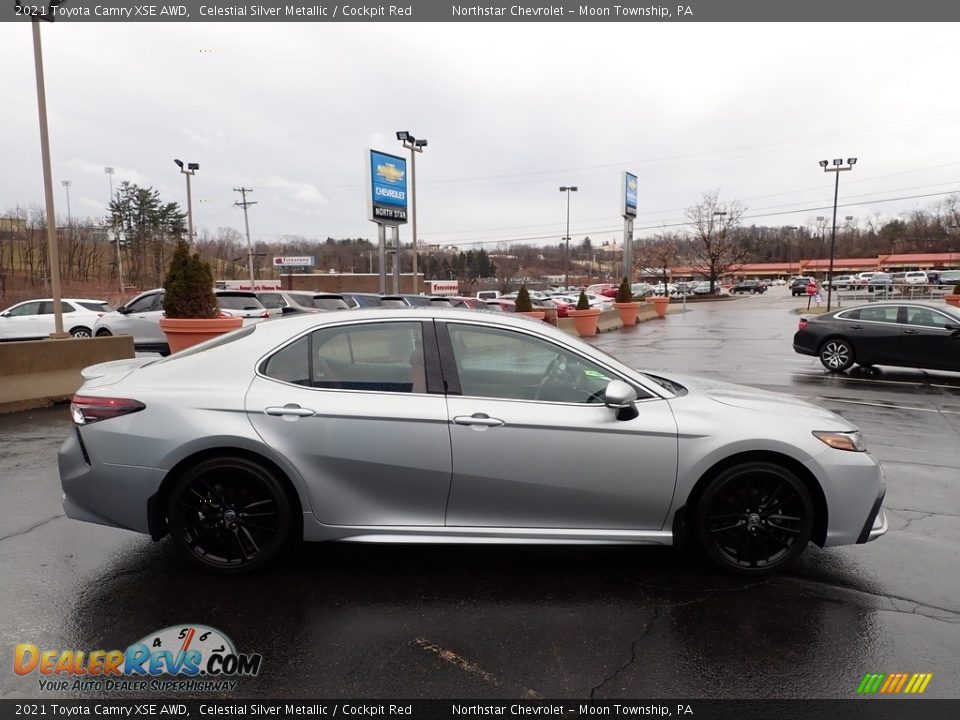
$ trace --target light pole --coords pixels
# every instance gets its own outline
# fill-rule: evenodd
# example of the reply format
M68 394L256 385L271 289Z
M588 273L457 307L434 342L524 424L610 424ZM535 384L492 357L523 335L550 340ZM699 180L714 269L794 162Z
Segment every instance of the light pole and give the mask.
M70 207L70 187L72 184L72 180L62 180L61 185L65 187L66 192L66 196L68 215L68 229L72 224L72 215Z
M559 189L560 192L566 192L567 196L566 226L565 245L564 270L565 281L565 289L569 289L570 285L569 280L569 268L570 252L569 248L570 238L570 193L578 191L577 186L561 186Z
M113 201L113 190L112 179L115 171L113 167L105 167L104 172L108 175L110 188L110 202L107 209L111 211L111 224L113 229L114 239L116 246L118 275L119 289L121 300L123 299L124 289L120 239L116 224L116 215L110 207Z
M857 157L848 158L845 166L842 159L833 159L831 167L828 160L819 160L819 165L823 168L824 172L833 172L835 175L835 187L832 222L832 231L830 247L828 276L829 280L828 289L828 301L827 312L831 310L833 277L833 269L835 250L837 204L838 200L839 172L852 170L853 165L857 162Z
M398 131L396 135L397 139L402 141L403 147L411 151L411 204L412 256L413 293L417 295L419 291L418 274L418 250L416 194L415 159L417 153L422 153L424 148L428 144L426 139L416 138L407 131Z
M184 163L178 159L174 159L175 164L180 168L180 172L186 176L187 197L188 207L188 241L191 245L194 241L193 232L192 209L191 184L191 178L199 168L199 163L188 163L186 169L184 169Z

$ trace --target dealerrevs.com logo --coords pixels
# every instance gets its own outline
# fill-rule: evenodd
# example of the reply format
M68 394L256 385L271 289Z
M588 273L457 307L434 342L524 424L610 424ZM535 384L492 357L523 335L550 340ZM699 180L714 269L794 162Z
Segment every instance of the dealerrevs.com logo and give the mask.
M64 650L42 649L33 643L19 643L14 650L14 672L21 676L39 675L38 683L41 690L60 691L115 691L119 690L208 691L231 691L236 689L239 677L251 677L259 674L262 662L261 654L238 653L232 641L223 633L215 628L196 624L186 624L167 628L150 634L123 650Z

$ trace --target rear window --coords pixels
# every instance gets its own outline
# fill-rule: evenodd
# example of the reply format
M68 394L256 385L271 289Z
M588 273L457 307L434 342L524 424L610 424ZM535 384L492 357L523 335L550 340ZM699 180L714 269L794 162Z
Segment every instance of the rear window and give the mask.
M96 312L108 313L113 311L113 309L107 302L80 302L79 305L88 310Z
M333 310L348 309L349 307L343 299L338 297L316 297L312 299L313 307L324 310Z
M218 295L217 298L220 308L231 310L255 310L264 308L263 304L255 297L251 296L235 295Z

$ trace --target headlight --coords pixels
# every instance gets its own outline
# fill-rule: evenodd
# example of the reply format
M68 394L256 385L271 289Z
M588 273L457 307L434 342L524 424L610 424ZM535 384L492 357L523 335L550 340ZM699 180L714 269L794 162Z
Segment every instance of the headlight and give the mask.
M840 450L860 452L865 451L864 445L860 431L846 432L822 431L813 431L813 435L832 448Z

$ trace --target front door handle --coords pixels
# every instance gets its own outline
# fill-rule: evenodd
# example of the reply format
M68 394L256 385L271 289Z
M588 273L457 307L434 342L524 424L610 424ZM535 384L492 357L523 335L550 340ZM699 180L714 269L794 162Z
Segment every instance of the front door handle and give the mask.
M453 418L454 422L459 425L487 427L497 427L505 425L504 421L497 418L493 418L484 413L475 413L470 416L457 416Z
M919 332L919 331L915 329L905 329L903 334L911 334L911 335L920 333Z
M858 324L857 324L849 326L854 330L858 330L863 329L863 326Z
M291 403L281 407L275 406L265 408L264 412L268 415L273 416L281 416L287 418L306 417L315 416L317 413L313 410L299 406L298 404Z

